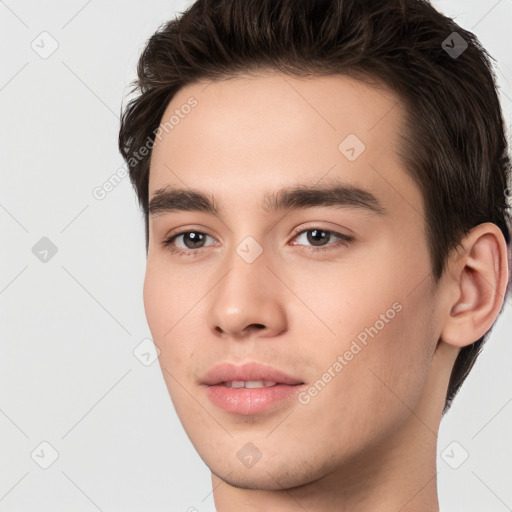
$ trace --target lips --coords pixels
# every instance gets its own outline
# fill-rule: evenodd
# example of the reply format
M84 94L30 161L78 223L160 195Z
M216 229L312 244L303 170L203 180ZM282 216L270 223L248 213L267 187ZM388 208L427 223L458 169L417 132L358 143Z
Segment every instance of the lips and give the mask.
M251 362L241 365L237 365L225 362L217 365L210 369L203 378L201 383L209 386L220 385L227 382L240 381L269 381L277 384L296 385L304 384L304 382L287 374L282 371L270 366L255 362Z
M297 404L294 398L305 387L303 381L271 366L255 362L251 362L241 365L237 365L225 362L210 369L204 377L202 382L206 395L213 404L230 414L237 415L255 415L283 410Z

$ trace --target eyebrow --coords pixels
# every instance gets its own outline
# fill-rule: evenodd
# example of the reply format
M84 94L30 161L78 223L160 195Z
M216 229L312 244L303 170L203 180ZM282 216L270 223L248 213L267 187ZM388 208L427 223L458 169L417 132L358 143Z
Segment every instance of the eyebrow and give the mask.
M388 212L374 194L367 190L352 184L335 183L324 185L300 185L284 188L277 191L264 194L263 209L266 213L273 213L283 210L293 210L317 207L332 207L361 209L373 214L384 215ZM165 187L155 190L151 197L148 209L151 216L168 212L188 211L201 212L218 216L221 208L216 204L214 197L197 189Z

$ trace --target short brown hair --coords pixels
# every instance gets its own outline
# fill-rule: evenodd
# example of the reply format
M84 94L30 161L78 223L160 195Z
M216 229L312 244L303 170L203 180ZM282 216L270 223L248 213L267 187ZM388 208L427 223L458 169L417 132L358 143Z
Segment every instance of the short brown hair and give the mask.
M139 94L124 107L119 135L119 149L130 168L130 176L145 216L147 250L149 239L148 212L148 190L150 153L141 158L137 151L154 138L166 108L176 92L188 84L205 79L215 80L266 69L297 76L345 75L372 83L382 83L396 93L405 106L406 124L400 151L406 170L416 182L424 199L427 238L435 283L442 276L448 256L470 229L481 223L492 222L500 228L510 248L510 215L507 201L510 165L505 129L490 58L476 37L439 12L427 0L388 0L384 2L347 0L198 0L179 16L163 25L149 40L139 60L133 91ZM447 410L481 350L487 334L460 350L452 371L443 413Z

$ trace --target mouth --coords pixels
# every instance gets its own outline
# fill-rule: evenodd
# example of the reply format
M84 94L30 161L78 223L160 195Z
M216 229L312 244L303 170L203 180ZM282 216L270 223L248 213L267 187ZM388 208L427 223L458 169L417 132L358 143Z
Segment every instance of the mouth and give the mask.
M254 415L269 411L278 404L283 408L283 403L291 405L293 401L293 397L297 395L304 386L304 382L275 368L254 362L239 366L228 363L223 363L212 368L206 375L201 383L205 386L208 398L218 407L231 414L246 415Z

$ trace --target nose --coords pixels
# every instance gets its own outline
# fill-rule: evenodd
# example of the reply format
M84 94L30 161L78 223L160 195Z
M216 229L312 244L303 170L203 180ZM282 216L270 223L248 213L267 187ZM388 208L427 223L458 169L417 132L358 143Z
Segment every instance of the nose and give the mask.
M252 336L265 337L277 336L287 329L283 285L275 275L268 267L269 262L263 252L254 262L248 263L236 254L230 260L228 269L209 295L211 303L208 313L207 325L216 337L220 337L241 339Z

